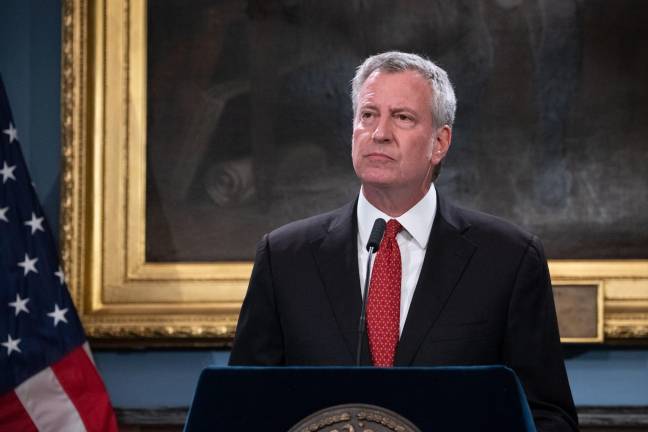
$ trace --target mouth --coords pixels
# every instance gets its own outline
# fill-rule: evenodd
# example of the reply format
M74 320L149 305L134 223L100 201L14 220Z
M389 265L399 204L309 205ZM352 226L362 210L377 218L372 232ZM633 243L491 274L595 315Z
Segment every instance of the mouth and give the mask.
M366 154L365 157L371 161L381 162L382 161L392 161L395 159L383 153L373 152L372 153Z

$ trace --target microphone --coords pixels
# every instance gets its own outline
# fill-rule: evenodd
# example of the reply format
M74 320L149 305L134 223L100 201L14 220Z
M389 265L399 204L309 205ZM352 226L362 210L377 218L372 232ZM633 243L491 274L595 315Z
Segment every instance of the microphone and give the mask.
M381 218L377 218L374 223L366 247L369 253L367 260L365 283L358 330L357 356L356 361L356 366L360 366L363 336L365 332L366 312L366 304L368 296L370 277L372 255L378 251L386 226L385 220Z
M384 219L379 218L375 220L375 221L367 243L366 248L370 253L370 258L372 253L377 252L386 227L386 223ZM371 250L373 247L373 251Z

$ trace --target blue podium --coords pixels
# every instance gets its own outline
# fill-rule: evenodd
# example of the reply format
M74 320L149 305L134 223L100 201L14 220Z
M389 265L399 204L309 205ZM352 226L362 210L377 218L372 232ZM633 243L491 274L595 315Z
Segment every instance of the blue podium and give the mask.
M501 366L476 366L470 367L400 368L342 367L211 367L202 371L185 427L186 432L211 431L287 431L302 420L316 412L333 406L349 404L364 404L377 406L394 412L408 420L422 431L536 431L525 395L515 374L511 369Z

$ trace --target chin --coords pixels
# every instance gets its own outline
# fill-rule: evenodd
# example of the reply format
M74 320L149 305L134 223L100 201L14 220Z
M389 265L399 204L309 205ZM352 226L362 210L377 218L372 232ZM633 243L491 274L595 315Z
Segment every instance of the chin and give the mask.
M363 184L378 185L383 185L387 186L396 182L398 178L394 173L384 169L369 168L363 170L359 173L356 171L357 176L360 178Z
M381 177L376 177L366 176L360 179L363 185L369 186L377 188L384 188L393 187L395 184L394 180L392 179Z

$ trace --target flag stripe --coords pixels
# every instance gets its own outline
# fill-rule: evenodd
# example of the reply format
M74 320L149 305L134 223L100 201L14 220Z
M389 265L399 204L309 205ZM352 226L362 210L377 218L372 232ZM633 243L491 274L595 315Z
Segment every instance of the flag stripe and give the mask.
M82 346L87 355L95 368L96 368L96 364L93 357L90 347L88 343L89 342L84 342Z
M17 396L39 431L46 432L68 431L73 432L85 432L86 430L78 413L71 401L59 382L51 368L45 368L22 383L15 390Z
M81 345L51 367L58 380L77 410L88 431L118 431L115 417L103 383L98 373L83 347Z
M0 397L0 430L10 432L37 432L37 429L29 415L16 395L13 390Z

